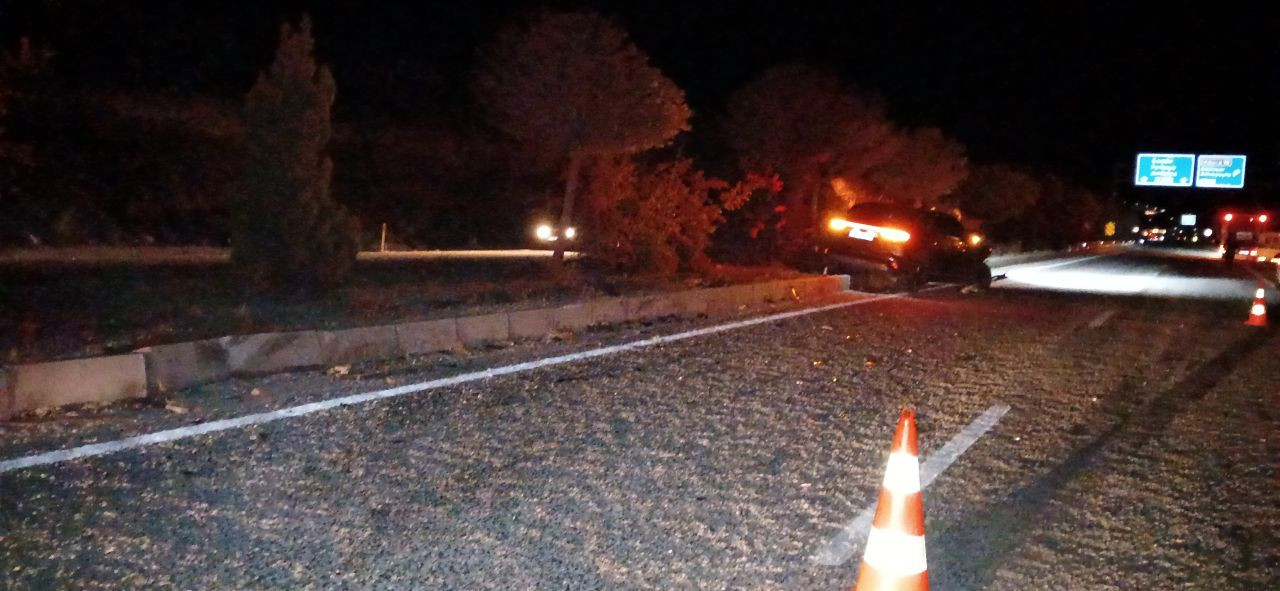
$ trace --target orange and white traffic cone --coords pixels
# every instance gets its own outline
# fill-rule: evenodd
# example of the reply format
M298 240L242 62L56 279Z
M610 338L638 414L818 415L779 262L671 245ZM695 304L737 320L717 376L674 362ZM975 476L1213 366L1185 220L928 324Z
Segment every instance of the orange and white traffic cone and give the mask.
M1265 288L1264 282L1259 281L1255 294L1254 300L1250 310L1250 314L1245 324L1249 326L1267 326L1266 311Z
M867 542L859 577L854 591L928 591L928 582L925 543L923 503L921 493L917 431L914 413L911 409L904 409L897 426L873 523Z

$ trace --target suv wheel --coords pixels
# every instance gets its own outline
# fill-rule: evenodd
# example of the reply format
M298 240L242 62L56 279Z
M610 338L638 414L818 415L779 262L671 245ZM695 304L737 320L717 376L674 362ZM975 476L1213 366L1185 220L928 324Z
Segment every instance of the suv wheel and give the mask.
M899 269L893 273L894 286L896 290L909 292L913 292L918 290L926 284L922 270L918 267L907 267L909 268Z
M974 287L981 291L989 290L992 280L992 273L990 267L984 263L978 263L974 272L973 279L973 283Z

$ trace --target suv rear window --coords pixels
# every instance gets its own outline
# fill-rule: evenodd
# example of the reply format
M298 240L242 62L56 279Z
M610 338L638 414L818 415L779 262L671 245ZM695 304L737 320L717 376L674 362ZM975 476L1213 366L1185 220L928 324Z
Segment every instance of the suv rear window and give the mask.
M964 227L960 222L950 215L937 213L931 213L929 216L931 225L939 234L954 237L963 238L965 234Z
M847 212L847 217L852 221L874 225L916 225L919 221L918 213L914 210L891 204L881 203L867 203L854 206Z

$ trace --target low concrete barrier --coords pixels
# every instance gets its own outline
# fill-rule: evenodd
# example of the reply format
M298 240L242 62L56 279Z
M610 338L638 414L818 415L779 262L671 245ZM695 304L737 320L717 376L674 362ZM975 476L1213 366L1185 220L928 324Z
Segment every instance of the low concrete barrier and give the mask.
M102 402L145 397L147 393L147 378L144 357L139 353L14 366L4 393L6 400L0 400L0 418L8 418L14 414L41 408L88 402Z
M555 330L555 309L550 308L514 311L508 313L509 323L508 335L511 340L528 339L542 339Z
M827 276L807 278L787 283L787 289L783 296L787 298L797 298L801 301L823 297L839 292L848 290L850 279L849 275L831 275Z
M284 333L269 333L224 337L218 340L226 351L230 371L233 376L251 376L324 365L326 361L322 353L320 331L299 331Z
M470 346L478 346L490 343L510 341L509 324L509 318L506 312L485 315L461 317L456 319L458 336L463 345Z
M566 305L553 309L553 320L557 329L574 331L585 329L598 322L594 320L592 303L575 303Z
M581 326L591 325L602 325L619 324L629 320L626 298L616 297L610 297L593 300L587 304L577 304L572 306L589 308L589 313L584 316L586 323ZM566 306L561 309L570 308Z
M627 317L631 320L644 321L679 315L683 311L678 309L676 300L669 294L657 294L653 295L631 297L625 299Z
M757 302L773 303L792 299L791 291L795 283L790 281L779 281L752 285L752 299Z
M716 316L736 313L755 304L759 303L755 298L755 288L751 285L736 285L707 290L707 314Z
M249 376L401 356L450 351L462 345L473 346L519 339L539 339L556 330L581 330L592 326L676 316L735 315L767 302L804 301L848 290L849 276L823 276L640 296L603 298L555 307L340 330L256 334L148 347L132 354L15 366L6 382L0 382L0 418L42 407L85 402L109 401L178 390L235 376Z
M707 314L709 303L709 298L706 290L698 289L694 289L668 294L675 308L680 310L682 316L687 317L695 317Z
M206 340L148 347L136 351L144 356L149 390L156 392L171 392L197 385L227 379L231 374L227 351L218 338Z
M448 318L394 325L399 349L403 354L410 355L424 354L449 351L459 348L462 344L458 334L456 318Z
M401 355L395 325L356 328L334 331L328 331L319 333L322 360L325 365L333 365L378 359L399 357Z

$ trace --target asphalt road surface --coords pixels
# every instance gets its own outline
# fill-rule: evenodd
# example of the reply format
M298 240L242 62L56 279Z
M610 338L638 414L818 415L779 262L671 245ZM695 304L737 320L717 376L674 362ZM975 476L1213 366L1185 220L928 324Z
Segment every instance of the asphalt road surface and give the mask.
M850 528L875 500L896 418L904 404L917 408L922 456L938 472L924 492L928 562L933 589L1278 589L1280 584L1280 344L1273 329L1244 327L1257 278L1246 266L1226 270L1220 261L1188 251L1130 249L997 269L1009 276L988 293L969 294L948 285L897 298L866 294L788 308L836 304L840 307L715 331L684 333L725 323L724 319L670 322L587 333L567 340L370 365L225 383L186 392L161 407L99 409L0 426L0 462L167 429L185 429L344 396L401 388L389 397L86 457L0 471L0 589L849 589L856 580L863 534ZM473 372L555 356L553 363L487 378ZM958 455L945 467L929 459L945 447Z

